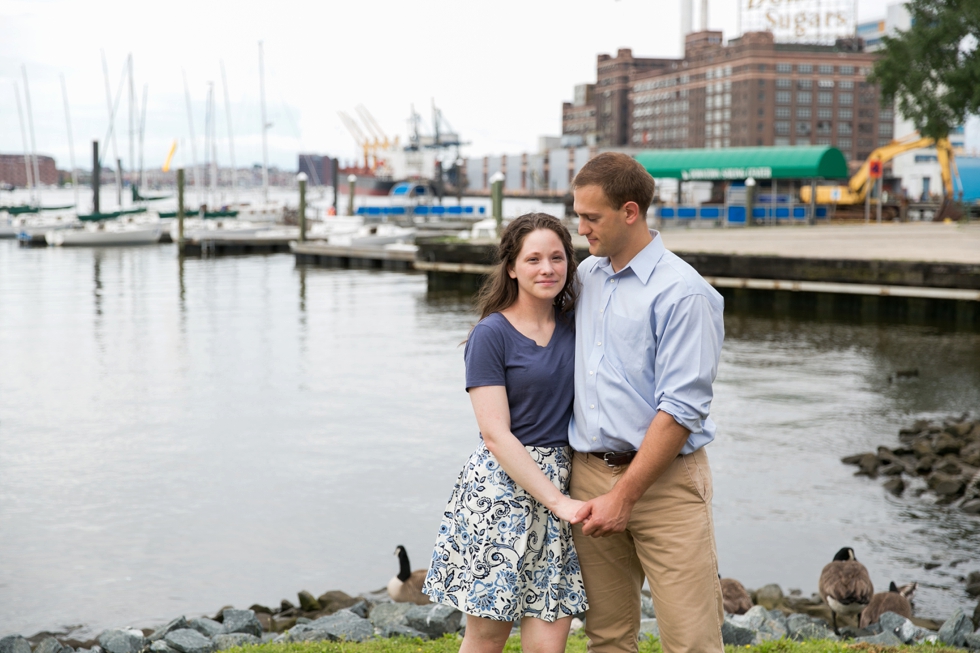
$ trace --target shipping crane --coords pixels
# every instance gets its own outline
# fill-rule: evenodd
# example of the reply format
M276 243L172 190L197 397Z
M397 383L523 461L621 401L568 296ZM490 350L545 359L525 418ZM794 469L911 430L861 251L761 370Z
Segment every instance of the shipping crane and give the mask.
M356 143L363 150L364 167L372 169L376 166L376 156L373 167L369 162L374 153L375 145L371 141L363 132L358 124L349 115L339 110L338 114L347 129L352 136Z
M377 146L385 150L398 146L398 140L397 135L393 140L389 138L366 107L362 104L357 106L356 110L359 116L372 135Z
M816 204L836 204L840 206L853 206L863 203L874 182L870 175L870 166L872 161L877 160L883 165L901 153L916 149L936 147L946 198L953 198L954 194L953 178L955 170L955 159L953 149L948 139L944 138L938 141L929 137L919 137L917 132L874 150L851 179L846 186L818 186L816 190ZM800 189L800 200L805 203L810 202L810 188L805 186Z

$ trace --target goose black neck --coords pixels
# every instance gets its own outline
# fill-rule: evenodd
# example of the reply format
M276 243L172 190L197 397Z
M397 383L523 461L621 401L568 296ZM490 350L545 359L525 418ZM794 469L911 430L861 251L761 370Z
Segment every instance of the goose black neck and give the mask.
M400 566L400 570L397 578L403 582L407 581L411 575L411 569L409 559L404 547L399 547L398 554Z

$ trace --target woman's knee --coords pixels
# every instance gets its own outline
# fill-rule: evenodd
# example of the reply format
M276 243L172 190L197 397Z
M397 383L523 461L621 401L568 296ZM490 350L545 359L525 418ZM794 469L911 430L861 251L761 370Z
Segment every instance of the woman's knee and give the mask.
M509 636L513 626L513 622L501 621L496 621L472 615L467 615L463 649L469 649L473 651L498 651L502 650Z
M548 622L532 617L522 619L521 628L521 637L522 649L524 653L563 653L566 647L567 639L571 622L571 617L562 618L552 622Z

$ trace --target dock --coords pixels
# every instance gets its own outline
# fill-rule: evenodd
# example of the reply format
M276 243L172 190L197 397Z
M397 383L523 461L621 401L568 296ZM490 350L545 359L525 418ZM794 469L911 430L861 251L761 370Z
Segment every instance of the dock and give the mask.
M244 255L286 253L290 252L290 242L295 241L298 234L298 230L286 228L251 234L243 234L237 235L232 232L224 232L216 231L214 235L201 236L184 240L183 255L194 257L205 257L231 255Z
M390 247L356 247L333 245L323 241L307 241L305 242L292 242L290 248L296 258L297 265L308 265L328 267L409 271L416 269L416 248L412 246Z

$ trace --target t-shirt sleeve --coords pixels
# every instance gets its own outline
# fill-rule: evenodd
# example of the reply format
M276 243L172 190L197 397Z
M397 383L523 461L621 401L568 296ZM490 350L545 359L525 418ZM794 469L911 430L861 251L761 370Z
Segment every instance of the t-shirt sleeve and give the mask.
M465 346L464 355L466 383L466 390L476 387L487 386L506 386L505 367L505 350L503 334L491 326L480 322L473 330Z

